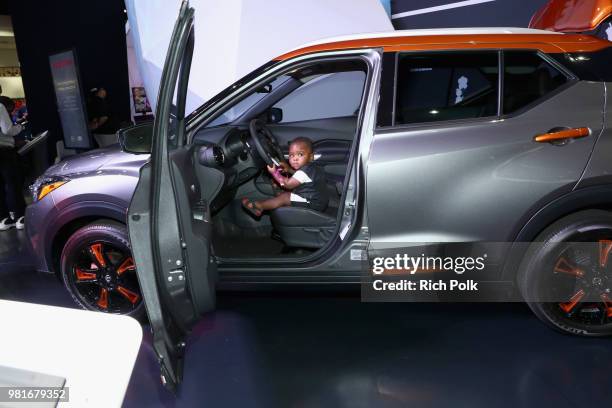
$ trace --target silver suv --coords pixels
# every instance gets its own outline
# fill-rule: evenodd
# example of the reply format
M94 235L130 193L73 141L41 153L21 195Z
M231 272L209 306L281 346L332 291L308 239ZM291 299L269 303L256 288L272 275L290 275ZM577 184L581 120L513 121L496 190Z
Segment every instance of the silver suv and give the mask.
M161 82L155 123L121 130L122 152L108 148L71 159L52 168L34 185L35 202L27 210L27 230L42 269L57 271L79 304L97 311L138 314L145 305L165 381L171 388L179 382L185 336L202 315L214 308L216 288L291 288L301 285L336 287L372 283L371 262L377 251L399 254L415 249L440 253L481 251L488 255L486 274L472 274L472 283L490 287L499 299L524 298L541 319L558 330L588 336L612 334L611 272L608 257L612 244L612 135L606 92L612 77L607 65L612 55L610 43L585 35L565 35L530 29L478 29L420 30L348 37L312 44L280 56L238 81L186 117L184 113L188 75L193 45L193 10L184 3L173 34ZM313 140L316 163L325 171L332 200L324 213L301 207L282 207L254 220L241 206L240 197L265 198L276 194L264 166L281 161L287 153L288 142L299 135ZM389 279L398 278L397 269L388 269ZM438 273L435 269L420 268L419 273Z

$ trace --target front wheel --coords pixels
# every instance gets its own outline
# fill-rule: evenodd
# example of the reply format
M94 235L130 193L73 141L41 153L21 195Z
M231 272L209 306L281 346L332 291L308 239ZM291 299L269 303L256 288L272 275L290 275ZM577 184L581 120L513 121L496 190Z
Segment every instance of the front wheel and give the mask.
M556 222L541 233L530 246L522 262L518 276L518 285L523 296L532 310L544 323L564 333L593 337L608 336L612 334L612 214L606 211L596 210L589 210L575 213Z
M77 304L85 309L109 313L127 315L139 319L143 318L145 313L144 306L129 243L127 230L125 226L111 221L100 221L84 226L73 233L66 243L61 255L61 273L64 284Z

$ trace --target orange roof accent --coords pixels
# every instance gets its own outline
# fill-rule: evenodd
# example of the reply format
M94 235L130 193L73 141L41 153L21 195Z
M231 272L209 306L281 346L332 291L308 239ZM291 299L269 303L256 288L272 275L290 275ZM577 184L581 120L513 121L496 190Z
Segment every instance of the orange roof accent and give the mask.
M301 55L317 52L366 48L383 48L385 52L392 51L425 51L440 50L513 48L518 49L537 49L547 53L572 52L587 52L596 51L611 46L610 42L592 36L576 34L459 34L449 35L397 36L353 39L342 41L334 41L305 47L283 54L275 59L281 61Z
M530 22L528 27L561 32L581 32L595 30L606 18L612 14L612 0L550 0L548 3L535 13Z

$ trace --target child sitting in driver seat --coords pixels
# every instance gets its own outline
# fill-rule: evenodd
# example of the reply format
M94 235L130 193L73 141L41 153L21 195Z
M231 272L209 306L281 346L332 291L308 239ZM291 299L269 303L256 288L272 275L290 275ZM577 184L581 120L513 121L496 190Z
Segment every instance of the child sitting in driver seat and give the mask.
M327 192L326 181L324 171L313 162L314 157L312 141L305 137L299 137L292 141L289 147L289 163L283 161L280 166L267 166L268 171L284 191L276 197L261 201L251 201L247 198L242 198L242 205L247 211L256 217L260 217L263 211L271 210L285 206L304 207L323 212L327 207L329 198ZM281 171L291 176L284 176Z

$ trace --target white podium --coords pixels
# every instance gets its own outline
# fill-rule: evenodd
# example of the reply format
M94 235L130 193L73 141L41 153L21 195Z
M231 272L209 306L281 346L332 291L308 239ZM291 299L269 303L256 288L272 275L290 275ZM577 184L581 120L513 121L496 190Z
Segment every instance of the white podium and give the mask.
M72 309L0 300L0 380L3 386L61 386L68 387L69 402L59 402L58 407L121 407L142 339L142 328L136 320L129 317ZM48 403L14 403L0 402L0 407L53 406Z

